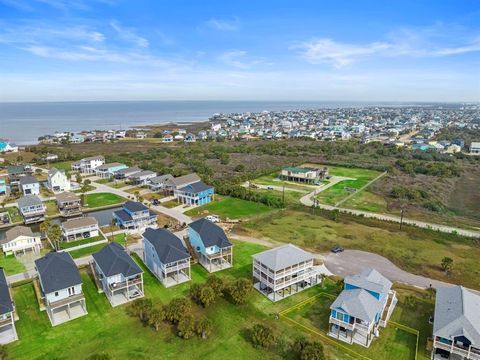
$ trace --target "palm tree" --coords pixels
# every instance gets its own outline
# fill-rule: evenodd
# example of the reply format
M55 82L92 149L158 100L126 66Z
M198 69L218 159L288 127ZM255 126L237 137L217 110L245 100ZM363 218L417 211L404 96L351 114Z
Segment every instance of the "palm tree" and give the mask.
M50 227L50 221L49 219L45 219L40 225L40 231L43 237L47 236L47 233Z
M113 243L114 239L114 230L116 225L116 221L117 220L113 219L112 218L110 226L111 234L111 240Z
M61 234L62 234L60 226L57 224L53 224L48 231L48 237L52 243L52 244L57 252L59 249L59 243L61 238Z

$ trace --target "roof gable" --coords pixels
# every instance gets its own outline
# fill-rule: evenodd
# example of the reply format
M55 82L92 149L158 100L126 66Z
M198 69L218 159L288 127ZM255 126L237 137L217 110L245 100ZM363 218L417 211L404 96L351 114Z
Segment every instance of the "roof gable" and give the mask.
M146 240L152 244L158 257L163 264L166 264L182 260L189 259L190 256L180 239L175 235L168 230L164 229L157 229L147 228L143 235Z
M122 246L116 242L112 242L104 247L99 251L93 254L92 255L94 259L104 274L104 275L108 277L121 274L125 277L130 277L142 273L144 273L134 260L130 257Z
M73 286L81 284L82 282L79 272L71 256L66 252L52 252L34 261L45 293L49 293L67 288Z
M189 224L189 227L196 231L200 236L201 240L206 247L217 246L221 248L232 246L225 233L222 228L210 221L204 218L202 218Z

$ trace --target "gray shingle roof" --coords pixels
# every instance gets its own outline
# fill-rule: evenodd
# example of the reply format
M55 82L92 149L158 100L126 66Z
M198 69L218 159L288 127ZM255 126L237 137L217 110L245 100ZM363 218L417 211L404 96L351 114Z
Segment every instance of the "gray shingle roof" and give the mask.
M292 244L287 244L282 246L272 249L253 255L254 259L260 262L272 270L277 271L296 264L313 259L313 255L311 253L307 252Z
M135 167L131 167L124 169L119 170L116 174L119 175L123 175L128 176L142 171L142 169L138 167L134 166Z
M13 311L13 303L10 295L9 288L3 268L0 268L0 315L2 315Z
M62 228L69 230L85 227L87 226L98 225L97 219L91 216L86 216L88 217L81 217L68 220L62 223Z
M80 201L80 197L76 194L72 192L63 192L55 195L56 201L60 203L67 202L76 201Z
M121 274L125 277L134 276L143 273L143 272L133 259L129 256L123 247L117 243L114 242L107 245L97 252L92 254L93 258L100 268L104 275L108 277Z
M143 235L146 240L152 244L160 260L163 264L167 264L178 261L190 258L189 254L183 245L183 244L179 238L168 230L164 229L157 229L147 228Z
M0 240L0 244L3 244L11 241L14 240L20 236L24 236L33 237L35 236L30 227L24 226L17 226L13 228L6 231L4 239Z
M21 185L35 184L39 182L38 181L35 177L30 175L25 175L27 176L23 176L19 179Z
M193 174L190 174L171 179L168 180L167 184L168 186L172 186L178 188L185 186L192 183L197 182L201 180L199 176L195 173L191 173Z
M442 287L437 289L433 330L433 335L449 339L458 336L464 336L470 340L475 347L480 347L480 295L472 291L461 286L454 286L450 287Z
M386 278L375 269L367 269L359 274L354 275L345 277L344 282L360 288L378 293L386 294L391 288L392 282Z
M35 260L35 265L42 283L43 289L46 294L68 288L82 283L80 274L71 256L66 252L52 252L39 259Z
M139 178L147 176L156 176L156 173L152 171L148 170L145 170L138 172L128 177L131 178Z
M172 179L173 179L173 176L169 174L167 174L165 175L157 176L153 178L150 179L150 182L154 184L160 184Z
M48 172L48 177L52 177L53 176L57 173L61 173L61 174L65 175L65 171L61 170L58 169L54 167L55 168L50 169Z
M232 246L225 233L222 228L207 219L202 218L189 224L189 226L199 234L203 243L206 247L217 246L221 248Z
M329 308L334 309L340 308L346 313L361 320L371 322L375 321L375 316L381 309L382 304L372 295L367 291L363 289L355 289L351 290L343 290Z
M41 199L38 196L34 195L27 195L22 197L17 200L17 203L20 209L26 207L32 206L41 205L42 203Z
M212 186L206 184L201 181L200 181L188 185L179 189L181 191L186 192L197 193L213 188Z
M144 211L148 210L148 207L143 204L139 202L131 201L127 201L123 206L124 208L131 212L137 212Z

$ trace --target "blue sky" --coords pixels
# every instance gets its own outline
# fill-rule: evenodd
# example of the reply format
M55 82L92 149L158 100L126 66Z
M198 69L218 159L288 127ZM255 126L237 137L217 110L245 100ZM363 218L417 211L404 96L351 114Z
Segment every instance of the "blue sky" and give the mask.
M427 1L382 1L354 0L348 1L264 0L210 1L32 0L0 0L0 101L125 100L242 100L447 101L480 101L480 4L477 0Z

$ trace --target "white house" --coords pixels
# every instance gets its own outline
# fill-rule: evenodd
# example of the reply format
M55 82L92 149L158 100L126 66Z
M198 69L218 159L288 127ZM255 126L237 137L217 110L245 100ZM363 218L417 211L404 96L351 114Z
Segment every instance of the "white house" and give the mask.
M20 181L20 187L24 195L39 195L40 193L40 185L37 179L31 175L27 175L20 178L19 183Z
M470 154L475 155L480 155L480 142L472 142L470 148Z
M99 228L97 220L93 217L87 217L82 217L71 219L66 221L61 225L63 237L64 241L71 241L99 236Z
M55 168L52 168L48 173L48 187L53 193L68 191L71 189L70 181L63 170L59 170Z
M71 167L73 171L78 171L85 174L90 174L95 173L95 169L99 167L104 164L105 164L105 160L104 156L99 155L101 156L96 156L84 158L77 162L73 163L72 163Z
M3 253L6 255L14 254L15 255L19 252L25 253L27 251L32 251L35 253L39 253L42 246L41 240L39 234L34 234L30 228L25 226L17 226L13 228L6 231L4 239L0 240L0 245L1 243Z

